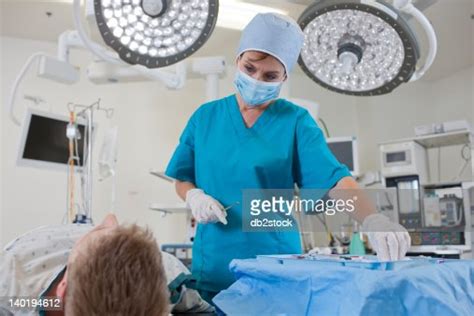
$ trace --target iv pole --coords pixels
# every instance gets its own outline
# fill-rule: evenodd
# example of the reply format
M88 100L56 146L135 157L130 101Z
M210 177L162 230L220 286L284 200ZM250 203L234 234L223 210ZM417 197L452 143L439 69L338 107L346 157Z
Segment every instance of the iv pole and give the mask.
M83 209L82 214L77 214L73 222L76 223L92 223L92 212L93 180L93 161L92 157L93 151L92 145L94 110L105 111L107 118L111 118L113 114L113 108L104 108L100 106L100 97L97 101L88 106L84 105L69 103L68 106L69 110L75 112L76 108L82 108L82 110L77 113L77 117L81 117L85 120L87 125L86 132L87 137L85 137L84 144L84 153L87 153L83 165L84 167L82 173L81 180L83 184L82 188L83 192Z

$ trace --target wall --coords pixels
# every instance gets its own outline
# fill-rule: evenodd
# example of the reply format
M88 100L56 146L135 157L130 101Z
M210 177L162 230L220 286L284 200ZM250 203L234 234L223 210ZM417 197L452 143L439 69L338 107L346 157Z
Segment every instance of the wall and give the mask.
M0 108L0 248L4 244L3 239L3 232L4 228L3 223L3 184L4 180L2 168L3 164L3 155L4 157L3 148L3 114L4 112L2 108ZM0 92L2 96L2 101L3 99L3 89L4 85L3 81L3 77L0 77L0 86L2 89ZM4 50L0 49L0 61L3 61L3 51Z
M473 66L437 81L419 81L402 85L390 94L376 97L357 97L345 96L328 91L308 82L306 78L298 73L292 76L290 94L315 101L320 104L320 117L325 120L332 136L357 136L360 156L360 167L362 172L378 170L380 166L378 151L378 143L396 139L414 137L414 126L440 122L459 120L467 120L474 128L474 71ZM451 146L441 148L441 181L450 181L458 174L460 165L465 164L460 155L461 146ZM432 149L429 153L429 165L434 181L438 181L438 150ZM466 168L459 179L464 180L471 180L471 168Z
M430 82L420 81L402 86L389 95L359 99L357 103L357 112L359 123L359 133L361 141L361 150L363 159L361 161L363 171L376 170L380 167L377 144L384 141L414 136L414 127L435 122L441 122L457 120L467 120L474 127L474 100L472 92L473 80L473 67L469 68L437 81ZM429 164L432 177L432 181L448 181L458 174L459 166L464 163L460 155L461 146L442 147L440 155L441 161L441 179L438 179L438 149L429 150ZM470 168L466 168L460 179L468 181L471 177Z
M474 129L474 68L472 66L453 75L434 82L432 87L433 101L433 110L436 121L440 122L444 121L467 120ZM442 181L450 181L453 177L458 175L461 166L464 165L464 161L460 159L460 153L462 146L454 146L450 148L443 148L440 154L442 165L440 176ZM473 177L471 168L474 164L470 164L458 178L462 180L472 180ZM431 166L434 174L437 170L436 165L436 160L437 154L435 150L431 150L430 154L431 158Z
M100 149L104 129L114 125L119 126L119 160L117 166L117 213L121 221L147 224L154 230L159 242L183 242L186 236L185 219L182 215L167 216L163 219L160 214L147 210L150 202L171 203L180 202L174 192L173 186L148 174L149 168L164 169L176 145L180 134L188 118L198 105L205 101L205 81L200 79L188 80L184 91L168 90L158 83L134 83L114 85L94 85L85 78L85 67L92 59L87 52L73 51L70 62L81 67L81 81L75 85L67 86L36 77L34 66L21 84L16 100L15 114L23 119L27 106L60 114L67 115L67 102L89 104L100 98L103 106L115 108L113 120L107 120L103 114L97 112L98 132L94 145L96 157ZM1 138L2 159L1 163L2 183L8 184L2 188L3 199L1 206L3 221L0 235L4 244L19 234L37 226L61 222L66 208L66 173L57 171L17 166L18 144L22 129L9 121L6 106L7 98L14 79L28 57L38 50L54 55L57 46L53 43L2 37L2 112L1 121L3 134L9 136ZM296 75L291 79L292 96L309 98L336 107L339 111L343 108L350 108L350 113L342 121L329 106L322 110L335 133L352 134L356 125L350 120L356 108L339 101L339 96L331 100L331 95L312 84L306 77ZM97 222L104 216L110 205L111 179L98 183L96 175L94 185L93 219ZM233 93L233 74L236 68L231 64L228 68L228 75L220 81L220 96ZM37 106L22 98L24 94L39 96L47 102Z
M163 169L176 144L178 136L188 117L196 105L204 99L200 82L196 80L188 83L187 87L189 94L168 90L158 83L129 84L118 86L96 86L88 82L84 77L84 69L81 69L82 75L81 83L71 86L65 86L47 80L36 78L33 69L21 84L16 103L16 114L22 118L28 106L67 115L67 102L89 104L101 98L103 107L113 106L116 113L111 121L105 119L103 114L97 112L98 124L98 134L95 140L95 153L100 149L104 129L115 124L119 127L119 161L117 167L117 213L121 221L148 224L154 230L159 242L183 241L185 235L184 216L168 216L163 218L157 213L148 210L148 203L155 201L168 202L178 202L171 185L148 174L148 170L152 168ZM3 219L1 233L4 243L21 233L36 226L61 222L66 204L66 173L62 172L16 166L17 151L21 128L15 125L7 118L5 106L8 94L14 78L29 55L39 50L54 54L56 46L51 43L2 38L2 133L7 137L2 137L2 182L5 184L2 191L4 197L1 208ZM93 216L96 222L102 218L108 209L111 184L110 180L99 183L96 178L94 185L94 195ZM22 98L24 93L40 96L48 102L37 107ZM73 52L72 63L78 65L87 65L90 54Z
M67 115L66 104L71 101L86 104L92 103L100 96L103 106L114 106L115 114L112 120L105 119L103 114L97 114L99 128L95 142L96 154L100 148L103 130L115 124L119 127L119 159L117 167L117 213L121 222L136 222L149 225L160 242L182 242L186 235L184 215L174 215L163 218L157 213L148 210L148 204L153 201L174 203L179 201L171 185L148 174L149 168L164 169L177 143L178 138L188 118L197 106L205 100L205 81L200 79L189 80L183 91L172 91L155 82L97 86L87 81L82 67L82 79L77 85L66 86L35 77L33 69L22 83L16 102L16 113L22 118L27 106L36 107L21 96L26 93L43 97L48 102L36 108ZM320 116L326 121L332 136L342 136L355 135L359 137L361 167L363 171L376 170L378 166L377 143L386 140L412 136L414 125L458 119L469 119L474 126L473 89L472 67L436 82L420 82L404 85L389 95L370 98L360 98L344 96L322 89L305 76L298 72L291 75L288 89L291 97L310 99L320 104ZM17 235L37 226L61 222L66 205L66 174L62 172L15 166L21 129L7 118L6 102L13 80L29 55L39 50L55 54L55 43L1 37L1 90L2 110L0 114L1 177L0 246L4 244ZM94 220L99 221L108 210L111 185L110 180L94 183ZM459 148L442 150L442 161L448 162L441 173L444 179L457 171L460 163ZM220 96L233 93L232 83L234 67L230 64L227 76L220 81ZM83 67L91 60L87 52L74 51L71 57L73 64ZM431 155L432 166L436 165L436 155ZM470 177L465 171L463 178ZM318 243L324 243L323 236Z

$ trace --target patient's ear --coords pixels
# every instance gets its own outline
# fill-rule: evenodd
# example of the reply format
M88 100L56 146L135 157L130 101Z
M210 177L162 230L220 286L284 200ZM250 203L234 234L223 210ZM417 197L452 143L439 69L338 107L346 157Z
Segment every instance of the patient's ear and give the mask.
M118 221L115 215L113 214L108 214L104 219L102 223L100 224L106 227L114 227L118 226Z
M56 296L60 297L62 300L63 302L66 294L67 284L67 270L66 272L61 280L57 286L56 291Z

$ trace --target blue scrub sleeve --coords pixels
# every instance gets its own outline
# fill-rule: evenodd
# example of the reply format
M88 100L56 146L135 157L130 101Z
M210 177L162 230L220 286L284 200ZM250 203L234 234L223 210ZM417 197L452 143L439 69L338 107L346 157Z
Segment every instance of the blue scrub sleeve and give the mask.
M330 150L328 146L321 130L309 113L305 110L298 119L296 130L296 152L294 173L296 183L300 188L309 189L330 189L334 187L340 179L352 175L347 167L339 162Z
M179 143L169 163L165 172L166 175L177 180L195 183L195 144L196 118L196 113L194 113L188 122L180 138Z

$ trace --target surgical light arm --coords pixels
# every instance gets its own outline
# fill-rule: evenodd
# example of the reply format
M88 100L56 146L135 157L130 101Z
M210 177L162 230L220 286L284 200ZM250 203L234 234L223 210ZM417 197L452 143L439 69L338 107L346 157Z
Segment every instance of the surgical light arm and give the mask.
M113 56L107 56L110 55L116 55L98 44L93 42L85 35L83 38L78 30L69 30L64 32L59 36L58 45L58 59L65 62L69 62L69 52L71 48L86 48L93 47L95 56L106 62L119 67L126 67L134 72L138 75L145 77L150 80L158 80L163 82L169 89L179 89L184 86L186 79L186 64L182 62L176 65L176 72L174 73L157 69L149 69L139 65L130 65L124 62L119 59L115 60ZM89 41L90 46L86 46L84 39Z
M421 78L431 66L433 63L437 54L437 39L436 34L433 27L430 22L422 12L413 5L412 0L394 0L394 6L401 11L412 16L420 23L424 30L427 36L429 44L429 50L424 65L415 72L412 76L410 80L412 82L417 80Z
M16 77L8 99L9 117L15 124L19 126L21 125L19 119L15 116L14 111L14 100L15 100L19 84L28 70L29 70L31 66L36 60L42 56L45 56L46 54L42 52L37 52L29 57Z
M149 69L139 65L135 65L131 66L118 58L116 53L113 53L95 43L89 38L87 34L81 18L81 0L74 0L73 6L74 18L74 22L77 32L85 47L90 50L93 54L101 59L113 64L120 65L126 65L131 67L150 79L163 81L168 88L178 89L183 87L186 79L186 66L182 63L176 64L176 72L175 74L161 70L155 69Z

